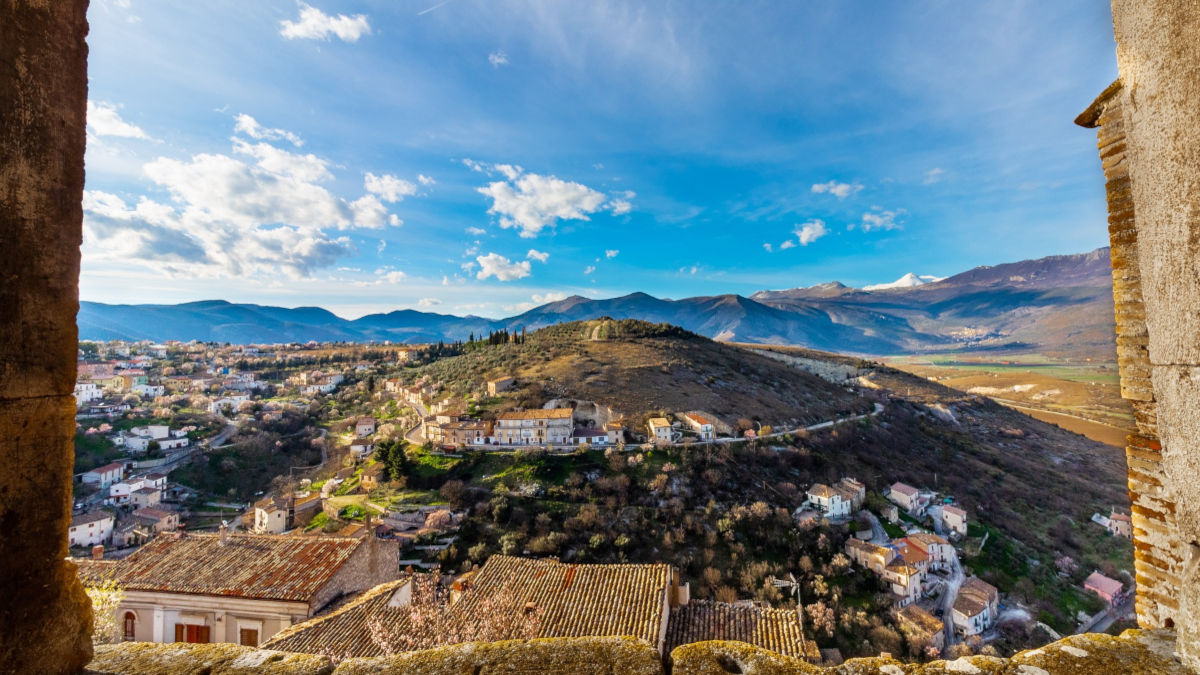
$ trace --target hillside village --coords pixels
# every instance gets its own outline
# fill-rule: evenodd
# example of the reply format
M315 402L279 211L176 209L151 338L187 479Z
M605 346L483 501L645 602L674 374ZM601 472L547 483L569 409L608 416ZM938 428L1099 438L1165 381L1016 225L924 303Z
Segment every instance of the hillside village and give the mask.
M429 582L452 598L486 603L527 565L576 570L599 589L651 574L629 597L666 598L665 623L646 635L666 655L670 646L708 639L743 639L820 664L882 650L917 660L962 653L1003 653L1070 630L1113 623L1127 612L1133 582L1114 570L1083 570L1065 553L1050 597L995 586L1006 574L988 557L1001 546L1008 557L1017 543L949 494L896 480L910 472L854 477L824 457L839 444L896 426L922 407L888 393L886 372L852 360L790 363L739 350L753 367L769 363L832 402L770 418L755 410L646 408L640 392L613 400L585 398L594 388L545 388L518 369L473 370L459 379L439 378L465 359L492 359L490 350L521 349L524 337L510 336L501 345L347 346L314 344L240 346L194 343L82 343L79 366L76 500L69 545L87 580L124 587L117 639L237 642L310 652L334 637L366 656L389 650L368 634L345 635L373 615L413 619L423 608L411 596ZM280 599L262 597L230 578L151 573L164 564L182 569L238 569L240 573L303 579L303 590L287 597L291 621L279 624ZM598 623L543 581L527 587L547 615L575 617L504 629L559 636ZM235 551L273 550L270 564L258 572ZM661 330L625 325L643 350ZM1129 536L1118 511L1103 520L1116 536ZM770 396L805 398L776 383ZM218 598L233 593L247 598L235 609ZM932 407L921 424L947 424ZM544 336L534 333L527 344L544 351ZM1062 603L1070 613L1044 616L1046 609ZM346 561L332 567L305 562L327 558ZM741 387L728 376L707 386ZM747 624L761 627L742 634L728 631ZM665 331L670 340L703 340Z

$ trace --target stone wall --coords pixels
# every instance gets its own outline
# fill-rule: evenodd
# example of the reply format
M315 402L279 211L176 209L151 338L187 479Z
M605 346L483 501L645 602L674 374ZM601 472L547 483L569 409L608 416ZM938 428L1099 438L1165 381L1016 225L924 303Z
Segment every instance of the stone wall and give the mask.
M421 674L428 675L523 675L531 673L568 673L572 675L664 675L667 671L653 647L635 638L563 638L463 644L389 657L347 659L337 664L322 656L261 650L226 644L208 645L129 643L99 647L88 672L108 674L159 673L232 674L239 673L289 673L313 675ZM1073 636L1035 650L1018 653L1009 659L979 656L911 665L886 657L852 659L838 667L824 668L740 642L703 642L678 647L671 653L671 675L725 675L737 672L746 675L941 675L950 674L1077 675L1117 674L1132 675L1183 675L1187 672L1175 657L1172 633L1130 630L1119 637L1092 634Z
M1138 232L1127 157L1126 122L1119 81L1109 86L1076 121L1081 126L1097 128L1099 153L1106 183L1112 265L1117 347L1122 396L1133 404L1137 433L1127 436L1128 487L1131 501L1135 554L1135 569L1138 592L1136 603L1139 625L1150 628L1172 625L1179 606L1172 589L1179 586L1183 555L1174 511L1176 501L1166 486L1158 430L1138 253Z
M91 611L73 568L66 560L72 486L74 415L73 385L76 377L78 282L81 235L87 81L86 0L0 0L0 455L5 461L0 478L0 656L5 672L75 672L91 658Z
M1115 287L1123 394L1136 403L1138 433L1131 436L1128 450L1135 536L1139 620L1145 625L1175 625L1182 656L1190 667L1200 670L1200 492L1195 481L1200 472L1200 75L1200 4L1192 0L1112 0L1120 84L1108 90L1080 121L1100 126L1101 157L1108 181L1110 222L1119 287Z

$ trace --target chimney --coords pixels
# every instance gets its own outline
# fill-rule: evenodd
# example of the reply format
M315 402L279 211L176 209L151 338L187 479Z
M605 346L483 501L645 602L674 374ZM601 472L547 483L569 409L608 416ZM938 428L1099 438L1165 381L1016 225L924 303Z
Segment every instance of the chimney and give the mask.
M227 521L223 520L219 528L220 545L223 546L227 545L229 540L228 527Z
M104 552L105 548L103 544L92 546L91 556L93 560L102 560L104 556Z

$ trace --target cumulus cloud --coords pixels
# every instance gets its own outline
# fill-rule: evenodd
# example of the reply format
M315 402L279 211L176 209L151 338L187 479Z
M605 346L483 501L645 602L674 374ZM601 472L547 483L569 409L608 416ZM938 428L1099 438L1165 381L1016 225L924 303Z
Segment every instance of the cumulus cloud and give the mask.
M831 194L839 199L843 199L862 190L863 186L857 183L851 184L830 180L832 181L812 185L811 192L818 194Z
M797 245L795 241L790 239L782 242L779 247L779 250L786 250L794 247Z
M405 279L407 275L403 272L398 270L376 269L375 272L376 278L372 281L356 281L352 284L359 287L366 287L398 284Z
M280 34L287 39L306 39L329 40L333 35L345 42L356 42L362 35L371 33L368 17L362 13L350 16L342 14L335 16L328 15L318 9L304 3L299 2L300 12L297 21L285 20L281 22Z
M609 200L601 193L580 183L562 180L554 176L526 173L521 166L506 164L490 165L463 159L464 164L474 170L501 174L505 179L492 182L477 190L493 200L488 213L500 216L499 223L501 227L518 229L521 237L534 238L545 228L552 227L560 220L590 220L589 215L607 209L618 215L627 212L632 208L627 199L617 198Z
M546 252L539 251L535 249L531 249L527 252L526 259L535 260L542 263L547 262L550 254Z
M531 263L527 260L514 263L504 256L494 253L488 253L487 255L476 257L480 269L476 276L480 281L494 276L498 281L510 281L530 276Z
M618 256L620 251L617 249L609 249L605 251L605 257L608 259L612 259Z
M431 186L435 184L436 180L429 176L418 174L418 182L423 186Z
M861 222L857 225L862 231L867 232L874 230L892 230L899 229L902 225L897 221L906 213L903 209L893 210L885 210L878 207L873 207L872 210L863 214ZM854 229L854 224L852 224L849 229Z
M498 51L489 53L488 60L491 65L496 68L509 64L509 60L506 54L502 51Z
M86 113L87 127L98 137L114 137L152 140L141 128L124 120L120 115L116 105L105 102L96 102L88 99Z
M419 307L433 307L442 304L442 300L435 298L422 298L417 303Z
M402 200L406 196L416 195L417 186L413 183L389 174L377 176L370 172L366 172L364 180L364 187L368 192L378 195L387 202L392 203Z
M597 268L593 265L589 265L584 268L583 273L585 275L589 275L593 273L596 269Z
M143 174L169 197L161 202L142 196L134 205L111 193L89 190L85 196L85 246L90 259L136 261L173 276L260 278L305 278L356 251L349 237L330 235L330 230L377 229L402 223L394 214L389 214L379 195L370 192L353 201L334 195L324 184L334 178L328 161L312 154L297 154L263 141L254 142L234 136L230 154L198 153L187 159L161 157L143 165ZM235 129L244 136L293 142L299 139L286 131L265 129L249 118L238 118ZM383 275L386 283L395 283L398 273Z
M283 129L263 127L253 116L243 113L235 116L235 132L243 134L253 139L270 141L285 140L299 148L303 143L302 139L295 133Z
M477 236L485 235L487 231L482 228L471 226L473 227L468 227L465 231L470 234Z
M813 219L797 227L794 232L800 245L805 246L826 235L828 231L823 221L818 219Z
M762 245L765 251L769 253L773 252L773 248L772 244L768 243L763 243Z

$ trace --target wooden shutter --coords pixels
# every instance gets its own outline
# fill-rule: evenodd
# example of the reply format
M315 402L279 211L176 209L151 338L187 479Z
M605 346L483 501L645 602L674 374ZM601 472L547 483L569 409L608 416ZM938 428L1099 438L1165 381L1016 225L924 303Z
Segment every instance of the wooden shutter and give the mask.
M174 624L174 642L185 642L185 624Z
M257 647L259 638L259 631L256 629L251 629L243 628L239 630L239 644L244 646Z
M193 642L200 643L210 643L210 627L206 625L203 626L196 626L196 638Z

